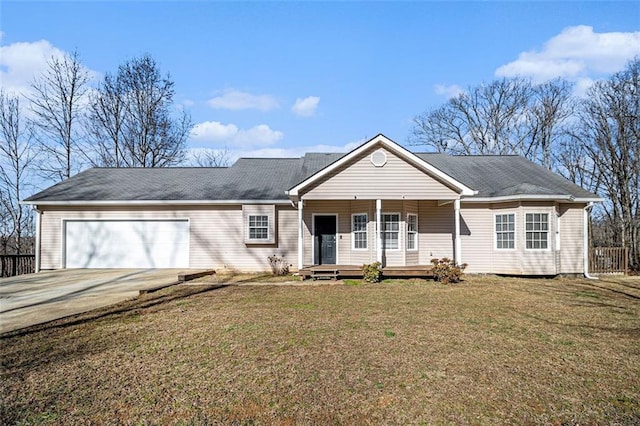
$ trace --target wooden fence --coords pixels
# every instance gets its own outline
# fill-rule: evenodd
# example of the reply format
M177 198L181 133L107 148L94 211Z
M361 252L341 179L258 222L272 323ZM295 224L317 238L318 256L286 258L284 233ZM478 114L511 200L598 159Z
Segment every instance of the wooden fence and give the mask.
M626 274L628 270L628 250L624 247L592 247L589 251L589 272L595 274L621 273Z
M35 255L30 255L27 254L23 255L0 255L0 270L1 272L0 277L7 277L31 273L35 272Z

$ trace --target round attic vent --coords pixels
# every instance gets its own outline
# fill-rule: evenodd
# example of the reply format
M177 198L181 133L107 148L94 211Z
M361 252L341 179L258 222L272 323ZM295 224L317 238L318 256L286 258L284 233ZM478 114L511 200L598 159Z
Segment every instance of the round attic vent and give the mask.
M387 161L387 157L385 152L383 150L379 149L378 150L372 153L370 159L372 164L376 167L381 167L385 165Z

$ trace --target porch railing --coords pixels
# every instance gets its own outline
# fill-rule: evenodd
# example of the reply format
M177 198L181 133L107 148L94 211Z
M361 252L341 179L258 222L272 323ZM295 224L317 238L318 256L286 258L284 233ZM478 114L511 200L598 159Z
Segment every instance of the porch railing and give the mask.
M29 254L23 254L19 255L0 255L0 277L7 277L31 273L35 272L35 255Z
M589 273L596 274L626 274L628 270L628 249L625 247L592 247L589 251Z

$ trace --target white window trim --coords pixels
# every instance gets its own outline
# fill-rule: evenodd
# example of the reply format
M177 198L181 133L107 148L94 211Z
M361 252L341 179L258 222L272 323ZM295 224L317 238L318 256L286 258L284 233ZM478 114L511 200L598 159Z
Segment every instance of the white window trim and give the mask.
M493 228L494 244L494 250L501 252L517 251L517 237L518 233L517 226L517 216L516 212L512 211L506 212L494 212L493 218L493 222L492 226ZM497 243L498 242L497 235L498 233L496 229L496 216L501 215L514 215L514 248L498 248Z
M381 222L380 226L381 238L382 246L383 250L393 252L398 252L402 251L403 247L403 241L401 237L403 233L402 218L402 214L398 212L381 212ZM386 215L398 215L398 248L387 248L385 245L384 231L382 229L382 223L384 222L383 217ZM396 232L394 231L385 231L387 232Z
M352 240L351 249L355 251L369 251L369 231L368 227L369 221L367 212L362 213L353 213L351 216L351 238ZM356 240L355 237L355 231L353 230L354 218L356 216L365 216L365 241L367 247L363 248L356 248L355 245ZM361 232L363 231L358 231Z
M260 213L254 214L247 214L247 230L246 228L247 241L252 243L257 242L263 242L267 243L271 241L271 236L270 232L271 222L270 216L268 214ZM267 238L251 238L250 234L251 224L250 226L251 221L251 217L257 217L259 216L263 216L267 218L267 222L266 226L267 232ZM264 226L257 227L255 225L254 228L264 228Z
M406 224L405 229L406 227L406 232L407 236L406 240L407 246L406 250L409 252L415 252L419 250L419 225L418 214L414 213L407 213ZM410 233L409 228L409 217L414 215L415 219L415 231L410 232L415 234L416 235L415 240L415 246L414 248L410 248L408 247L409 239L408 237L409 233Z
M550 235L552 231L550 217L551 219L551 213L547 211L526 211L522 213L524 216L523 220L524 224L523 229L523 242L525 251L531 251L540 252L551 251L551 240ZM526 218L527 214L547 214L547 231L527 231L526 226L527 222ZM546 232L547 236L547 248L527 248L527 232Z

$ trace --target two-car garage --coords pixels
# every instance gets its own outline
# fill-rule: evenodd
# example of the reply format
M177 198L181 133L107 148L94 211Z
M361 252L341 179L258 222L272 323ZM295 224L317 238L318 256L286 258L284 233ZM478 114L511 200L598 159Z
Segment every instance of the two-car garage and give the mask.
M189 268L189 219L161 220L138 219L108 220L87 220L65 219L63 223L63 267L70 268Z

